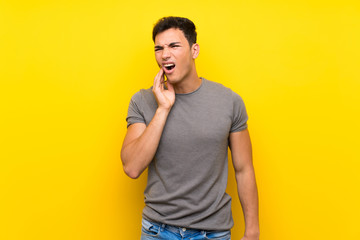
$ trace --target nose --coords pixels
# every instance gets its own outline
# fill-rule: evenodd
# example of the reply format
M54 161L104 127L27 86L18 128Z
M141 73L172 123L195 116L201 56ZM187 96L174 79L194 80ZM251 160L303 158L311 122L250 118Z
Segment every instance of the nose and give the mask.
M170 52L168 48L166 47L165 47L162 52L162 59L166 60L166 59L170 58Z

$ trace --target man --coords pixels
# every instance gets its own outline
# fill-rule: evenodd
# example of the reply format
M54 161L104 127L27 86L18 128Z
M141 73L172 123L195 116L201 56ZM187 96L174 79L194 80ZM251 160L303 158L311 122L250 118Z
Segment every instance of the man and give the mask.
M244 104L240 96L220 84L198 77L195 65L195 60L199 53L199 46L196 42L196 32L195 25L189 19L176 17L167 17L159 20L153 30L153 40L155 44L155 57L160 69L155 77L152 89L141 90L132 97L127 115L128 129L122 147L121 156L125 173L132 178L138 178L144 170L148 167L148 180L145 192L145 206L143 214L141 239L230 239L230 230L233 225L231 210L231 197L225 193L227 182L227 151L230 146L236 177L237 187L245 218L245 234L243 240L259 240L258 207L258 198L252 159L251 143L247 127L247 115Z

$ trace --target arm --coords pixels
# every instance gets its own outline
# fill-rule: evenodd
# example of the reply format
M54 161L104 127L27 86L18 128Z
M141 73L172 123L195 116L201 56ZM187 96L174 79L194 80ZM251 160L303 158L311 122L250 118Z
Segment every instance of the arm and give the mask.
M129 126L121 150L121 157L125 173L132 178L138 178L141 174L151 162L155 154L169 113L175 101L175 93L171 84L167 83L168 90L164 89L164 82L163 69L160 69L154 80L153 90L158 106L158 107L153 118L147 127L144 123L136 123Z
M244 215L245 223L245 232L244 236L242 240L259 240L259 228L258 205L258 195L256 183L254 170L252 160L252 150L250 138L249 133L247 129L244 130L239 132L230 133L229 141L229 145L231 150L233 165L235 170L235 174L237 185L238 194L242 207Z

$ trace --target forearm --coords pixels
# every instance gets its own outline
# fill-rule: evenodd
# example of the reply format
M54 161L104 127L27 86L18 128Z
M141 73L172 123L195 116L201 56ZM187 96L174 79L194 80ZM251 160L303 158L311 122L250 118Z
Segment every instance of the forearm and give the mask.
M240 171L236 171L236 177L238 193L240 201L242 206L245 222L245 236L251 237L251 239L258 239L259 235L259 228L258 205L258 194L255 177L254 170L252 166L248 166Z
M132 141L123 146L121 153L121 157L125 173L132 178L137 178L146 168L152 160L156 152L168 115L170 110L158 108L153 118L142 134L136 138Z

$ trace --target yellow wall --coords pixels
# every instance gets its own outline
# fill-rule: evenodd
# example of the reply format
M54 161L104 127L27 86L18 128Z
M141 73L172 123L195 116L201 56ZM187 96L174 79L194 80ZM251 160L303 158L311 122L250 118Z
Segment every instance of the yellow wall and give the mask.
M131 180L123 173L119 152L126 129L125 117L130 96L141 88L150 87L157 71L151 37L152 26L161 16L176 15L188 17L196 23L201 51L197 64L200 75L230 87L242 96L247 106L260 199L261 240L333 239L360 239L359 221L360 211L359 143L360 85L360 5L357 0L325 1L252 0L234 1L127 1L47 1L43 0L25 1L5 0L0 2L0 53L1 149L0 182L1 186L0 207L0 239L55 239L63 240L96 239L139 239L145 173L139 180ZM243 221L240 205L236 195L234 175L230 170L228 191L233 197L233 208L236 225L232 232L234 239L239 239L243 231Z

